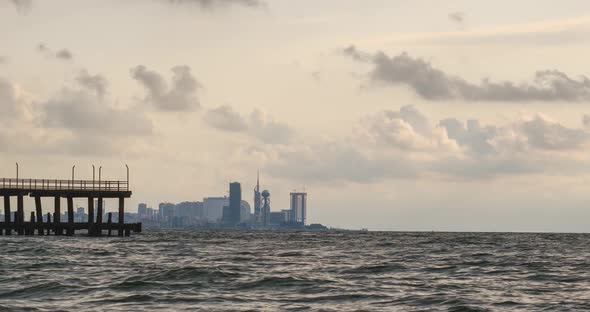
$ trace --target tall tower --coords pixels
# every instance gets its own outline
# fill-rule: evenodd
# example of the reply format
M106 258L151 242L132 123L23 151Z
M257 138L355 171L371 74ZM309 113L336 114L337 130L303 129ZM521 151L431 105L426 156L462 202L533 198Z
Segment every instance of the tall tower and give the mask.
M290 214L289 218L291 223L297 223L305 226L306 221L307 207L307 192L293 192L289 194L291 198L290 203Z
M229 209L227 219L228 225L234 226L237 225L240 221L241 194L241 186L239 182L230 183Z
M254 211L256 223L261 221L261 212L262 202L260 189L259 180L259 171L257 174L257 181L256 186L254 190L254 202L253 200L254 206Z
M264 190L261 194L263 198L263 205L261 211L261 222L264 226L268 226L270 222L270 194L268 190Z

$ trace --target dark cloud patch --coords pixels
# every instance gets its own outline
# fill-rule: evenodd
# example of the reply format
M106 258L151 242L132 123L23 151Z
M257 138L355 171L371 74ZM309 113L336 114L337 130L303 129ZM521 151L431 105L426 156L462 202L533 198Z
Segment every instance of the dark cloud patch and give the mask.
M133 79L137 80L146 90L148 94L145 98L145 101L152 104L158 109L164 111L189 111L199 108L199 101L197 95L197 91L201 86L194 76L192 75L190 67L185 65L173 67L171 70L173 75L172 80L171 87L169 87L166 81L158 72L148 69L142 64L131 69L130 73Z
M357 61L371 64L373 68L369 74L371 82L382 85L407 85L420 96L426 99L435 101L440 100L459 99L471 101L496 101L500 102L521 101L541 101L545 102L560 101L590 101L590 81L587 77L583 76L578 79L573 79L566 74L557 70L546 70L536 72L533 83L516 83L508 81L500 82L494 82L488 79L484 79L478 84L469 82L460 77L450 75L419 58L414 58L404 52L399 55L391 57L382 52L370 55L357 50L353 45L344 50L345 54Z
M263 1L257 0L164 0L171 4L184 4L195 5L201 8L209 9L223 7L233 5L238 5L248 7L256 8L261 7L265 7L266 3Z
M18 13L20 14L24 14L29 12L32 6L32 0L10 0L17 10Z
M54 52L44 43L39 43L36 48L36 50L40 53L44 54L49 57L53 57L57 59L65 61L69 61L73 60L73 55L71 51L67 49L63 48L56 52Z
M37 51L41 52L45 52L49 50L45 43L39 43L37 46Z
M275 121L267 115L259 110L255 110L251 113L249 118L244 117L234 110L231 106L226 105L216 108L207 110L203 117L205 123L211 127L219 130L240 133L254 137L265 143L272 144L286 144L290 142L294 135L294 131L288 125Z
M259 110L254 110L250 115L250 133L265 143L274 144L289 144L294 135L294 130L286 124L277 122Z
M351 45L343 50L343 53L348 56L357 61L371 61L372 57L372 55L368 53L361 51L360 51L353 45Z
M108 83L106 79L102 76L97 74L98 75L93 75L89 74L87 70L83 70L79 72L77 78L76 76L76 81L83 87L94 92L98 97L101 101L103 99L107 91Z
M56 58L68 61L73 59L73 55L72 54L69 50L65 49L62 49L55 53Z
M517 125L526 138L529 145L534 148L548 150L575 150L587 143L590 137L589 133L584 129L568 128L556 122L550 121L537 114L533 119L522 121Z
M241 115L235 111L230 106L224 105L207 111L204 116L204 121L210 126L216 129L226 131L235 132L246 131L248 127L247 123Z
M462 26L464 22L465 17L463 12L453 12L448 15L450 21L451 21Z
M311 77L316 81L321 81L321 73L319 71L315 71L311 73Z
M7 58L3 56L0 56L0 64L3 64L7 62Z

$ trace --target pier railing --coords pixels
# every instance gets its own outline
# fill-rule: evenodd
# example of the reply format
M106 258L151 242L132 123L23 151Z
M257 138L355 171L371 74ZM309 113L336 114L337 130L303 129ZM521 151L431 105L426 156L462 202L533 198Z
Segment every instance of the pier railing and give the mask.
M107 181L85 180L69 180L47 179L24 179L2 178L0 182L0 189L19 189L37 191L41 191L46 190L50 191L69 190L92 191L129 191L129 185L128 181Z

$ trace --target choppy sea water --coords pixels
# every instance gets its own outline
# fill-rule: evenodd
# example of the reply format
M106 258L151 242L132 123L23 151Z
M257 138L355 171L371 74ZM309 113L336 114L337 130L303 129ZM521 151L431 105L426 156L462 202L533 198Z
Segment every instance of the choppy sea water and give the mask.
M0 310L15 311L150 311L250 311L269 310L346 311L411 311L418 310L465 311L491 311L590 310L590 235L580 234L424 233L366 232L314 232L157 231L134 235L129 238L46 237L0 237Z

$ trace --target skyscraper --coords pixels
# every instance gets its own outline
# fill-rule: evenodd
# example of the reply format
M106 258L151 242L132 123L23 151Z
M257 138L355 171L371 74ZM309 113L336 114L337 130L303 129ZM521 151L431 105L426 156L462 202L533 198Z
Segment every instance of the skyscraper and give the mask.
M224 210L224 214L223 219L225 224L232 227L237 225L240 221L241 192L241 186L239 182L233 182L229 184L230 191L229 202L229 206L227 210Z
M138 214L140 218L145 218L147 215L147 205L145 203L142 203L138 204Z
M254 202L254 207L255 221L260 223L261 219L261 211L262 201L260 189L259 180L259 173L257 173L257 181L256 186L254 190L254 199L253 204Z
M307 197L307 193L303 192L293 192L289 194L291 198L290 203L290 212L291 214L289 218L291 223L297 223L305 225L306 221Z

